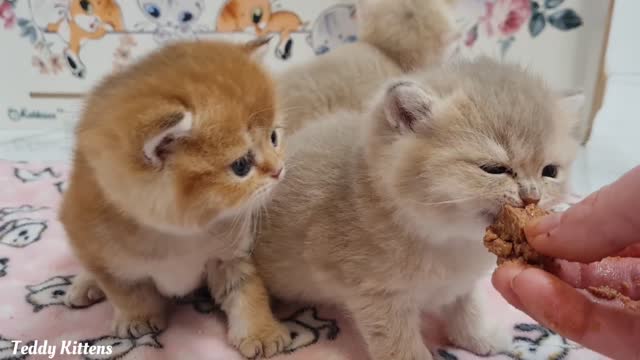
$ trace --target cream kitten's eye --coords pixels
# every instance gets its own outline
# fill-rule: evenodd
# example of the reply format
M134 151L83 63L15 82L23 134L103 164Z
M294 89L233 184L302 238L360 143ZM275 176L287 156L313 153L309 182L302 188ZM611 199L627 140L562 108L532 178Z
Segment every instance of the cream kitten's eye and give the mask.
M495 175L504 174L510 174L512 173L511 169L507 167L502 165L491 164L487 164L480 166L480 168L487 173Z
M543 177L556 178L558 174L558 166L554 165L548 165L543 168L542 175Z
M251 170L254 164L253 157L250 153L237 160L232 163L231 168L235 175L241 177L245 177Z
M278 143L278 135L276 130L272 130L270 138L272 143L274 147L277 147Z

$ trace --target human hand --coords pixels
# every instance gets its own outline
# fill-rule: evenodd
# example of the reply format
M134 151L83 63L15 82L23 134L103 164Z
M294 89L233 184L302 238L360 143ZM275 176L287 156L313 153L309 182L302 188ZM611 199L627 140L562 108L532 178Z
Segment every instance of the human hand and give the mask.
M507 301L545 326L589 348L616 359L640 359L640 312L631 311L620 304L610 304L577 289L607 285L634 299L640 299L640 167L637 167L612 184L591 195L564 213L551 215L525 229L530 244L537 250L546 255L575 262L560 261L555 274L517 264L504 264L497 269L492 280L494 286ZM618 258L602 259L610 256L622 256Z

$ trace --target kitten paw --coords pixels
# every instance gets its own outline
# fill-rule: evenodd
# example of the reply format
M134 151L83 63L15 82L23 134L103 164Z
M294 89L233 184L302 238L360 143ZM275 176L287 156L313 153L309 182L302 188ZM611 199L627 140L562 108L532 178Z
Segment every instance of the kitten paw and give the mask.
M249 358L263 357L268 358L284 351L292 342L288 329L283 325L277 322L270 324L266 324L259 328L244 336L236 336L230 335L230 341L244 357Z
M116 336L123 338L127 338L132 337L137 338L150 333L158 333L167 328L167 318L165 314L156 314L158 315L146 316L140 316L133 318L125 317L127 316L117 315L113 324L113 330Z
M480 331L475 334L469 334L466 336L454 338L450 339L454 344L475 354L485 356L498 354L509 350L511 346L512 340L510 332L505 329L488 329L485 331Z
M65 305L70 308L82 308L90 306L99 302L105 299L105 294L99 287L95 280L86 276L79 275L74 280L72 284L67 291L64 301Z

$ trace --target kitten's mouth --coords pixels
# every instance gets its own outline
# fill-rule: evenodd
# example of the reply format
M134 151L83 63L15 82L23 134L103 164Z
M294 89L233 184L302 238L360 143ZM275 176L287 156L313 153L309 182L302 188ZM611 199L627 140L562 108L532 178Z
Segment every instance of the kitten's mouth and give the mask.
M251 200L250 199L251 207L255 208L259 207L266 202L271 192L274 188L275 184L269 184L271 185L266 185L261 188L254 193Z

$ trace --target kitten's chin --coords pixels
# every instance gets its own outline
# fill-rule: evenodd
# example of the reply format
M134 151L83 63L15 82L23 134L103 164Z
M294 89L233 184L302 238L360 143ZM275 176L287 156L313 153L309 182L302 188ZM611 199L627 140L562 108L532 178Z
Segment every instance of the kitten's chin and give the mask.
M494 223L501 208L492 208L490 209L482 209L477 212L477 216L484 221L486 221L487 225L488 226L493 223Z

